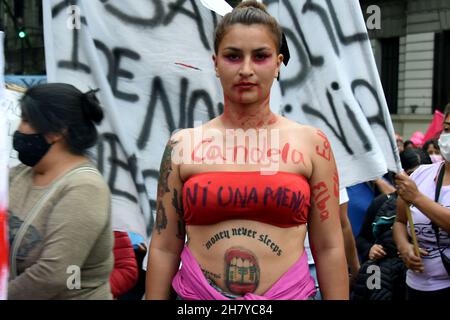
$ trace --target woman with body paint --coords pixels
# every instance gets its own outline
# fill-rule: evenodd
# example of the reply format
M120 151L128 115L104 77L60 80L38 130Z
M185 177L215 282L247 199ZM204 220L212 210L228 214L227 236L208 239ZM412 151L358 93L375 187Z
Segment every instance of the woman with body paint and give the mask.
M264 6L256 1L244 1L221 21L215 30L215 53L213 57L216 73L222 85L225 100L223 114L198 128L182 130L171 137L164 153L161 165L157 199L157 216L152 236L147 272L146 299L169 299L173 293L180 299L190 300L201 299L313 299L315 292L314 282L310 274L304 249L304 242L308 225L309 237L323 299L349 299L348 275L339 216L339 182L334 156L328 139L320 130L293 122L271 112L269 102L272 83L279 76L280 66L283 61L281 28L275 19L268 14Z

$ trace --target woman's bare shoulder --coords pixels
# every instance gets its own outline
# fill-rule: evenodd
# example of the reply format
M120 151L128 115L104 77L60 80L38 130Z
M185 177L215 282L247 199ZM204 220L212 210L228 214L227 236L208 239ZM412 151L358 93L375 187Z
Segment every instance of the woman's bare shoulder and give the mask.
M320 130L319 128L308 125L302 124L293 120L283 117L281 117L280 126L281 128L286 129L294 133L310 135L315 134Z
M201 137L203 136L205 131L208 130L218 129L217 125L216 124L216 118L213 119L197 127L180 129L173 133L170 139L171 141L180 142L183 140L188 139L192 139L195 137Z

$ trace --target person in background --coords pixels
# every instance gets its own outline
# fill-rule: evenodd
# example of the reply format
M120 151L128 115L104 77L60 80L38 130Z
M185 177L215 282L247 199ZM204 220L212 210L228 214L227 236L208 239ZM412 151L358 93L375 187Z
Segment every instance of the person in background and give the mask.
M410 140L406 140L404 143L403 151L404 150L408 148L416 148L416 145Z
M138 280L138 263L131 240L127 232L114 231L114 246L113 250L114 254L114 268L110 277L110 282L112 294L115 300L119 298L130 291L136 284Z
M404 300L406 289L405 285L406 269L403 262L398 256L398 251L393 239L392 232L392 228L396 215L397 194L393 192L389 194L382 194L376 197L367 210L361 231L356 240L358 251L362 265L362 272L358 275L356 288L351 299L358 300ZM427 155L424 157L421 149L415 149L409 148L400 153L402 167L407 174L411 174L414 170L422 164L430 164L431 160ZM383 284L382 288L369 290L366 285L367 280L370 275L366 272L370 265L377 265L380 269Z
M360 268L360 264L358 256L355 242L355 238L352 231L352 226L348 216L348 196L345 191L346 201L340 205L340 217L342 232L343 232L344 242L347 264L349 271L349 282L350 292L353 288L353 285Z
M408 268L406 280L407 288L407 299L417 301L430 300L446 302L450 301L450 174L450 105L444 112L443 132L438 141L441 153L444 159L442 162L419 166L409 177L406 173L397 174L396 180L398 195L396 221L394 225L394 238L403 260ZM409 207L414 225L414 229L420 249L420 255L416 253L413 244L409 242L410 230L406 212Z
M142 300L144 296L145 292L145 283L146 273L144 267L148 264L144 264L144 260L147 252L146 242L144 237L134 232L128 232L128 237L130 238L136 261L137 269L137 278L135 286L123 294L118 296L118 300Z
M97 142L97 130L95 124L99 124L103 118L103 112L93 90L84 94L72 85L60 83L52 83L35 86L27 90L20 102L22 111L21 122L13 138L13 145L22 164L11 169L9 184L9 225L11 246L10 255L10 280L8 286L8 299L112 299L109 280L113 265L113 234L111 226L111 196L108 186L95 166L86 156L86 151Z
M404 149L404 144L403 137L396 133L395 135L397 147L398 147L399 153L403 151Z
M440 149L438 143L435 139L432 139L425 142L422 148L422 150L428 154L430 156L432 163L435 163L443 161L443 158L440 152Z

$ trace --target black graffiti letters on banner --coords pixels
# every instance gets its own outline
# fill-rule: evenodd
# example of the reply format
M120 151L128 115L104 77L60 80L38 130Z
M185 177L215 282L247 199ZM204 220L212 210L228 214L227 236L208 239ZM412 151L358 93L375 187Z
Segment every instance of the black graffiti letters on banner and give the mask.
M76 28L72 28L72 52L70 60L61 60L57 62L58 67L63 69L67 69L75 71L81 71L87 74L91 74L91 68L86 64L80 61L79 55L80 51L80 30ZM65 0L55 5L52 9L52 17L53 19L63 12L65 12L69 6L76 6L79 1L77 0ZM85 17L82 16L80 21L83 25L87 25Z
M124 59L130 59L135 61L139 61L140 57L139 53L126 48L113 48L111 51L104 43L99 40L95 39L94 42L98 50L103 53L106 58L108 66L108 70L107 77L113 93L116 98L129 102L135 102L139 101L139 96L135 94L129 93L124 92L119 90L118 85L118 81L119 77L131 80L134 78L134 74L131 72L120 67L120 62Z

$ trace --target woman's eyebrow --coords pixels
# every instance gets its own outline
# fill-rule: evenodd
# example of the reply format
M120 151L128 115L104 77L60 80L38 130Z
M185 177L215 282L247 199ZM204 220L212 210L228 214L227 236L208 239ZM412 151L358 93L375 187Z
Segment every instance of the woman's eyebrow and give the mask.
M270 48L268 47L263 47L259 48L252 50L252 52L257 52L270 51ZM237 52L241 52L244 50L234 47L227 47L223 49L225 50Z
M242 50L238 48L234 47L227 47L223 49L225 50L237 52L241 52Z

